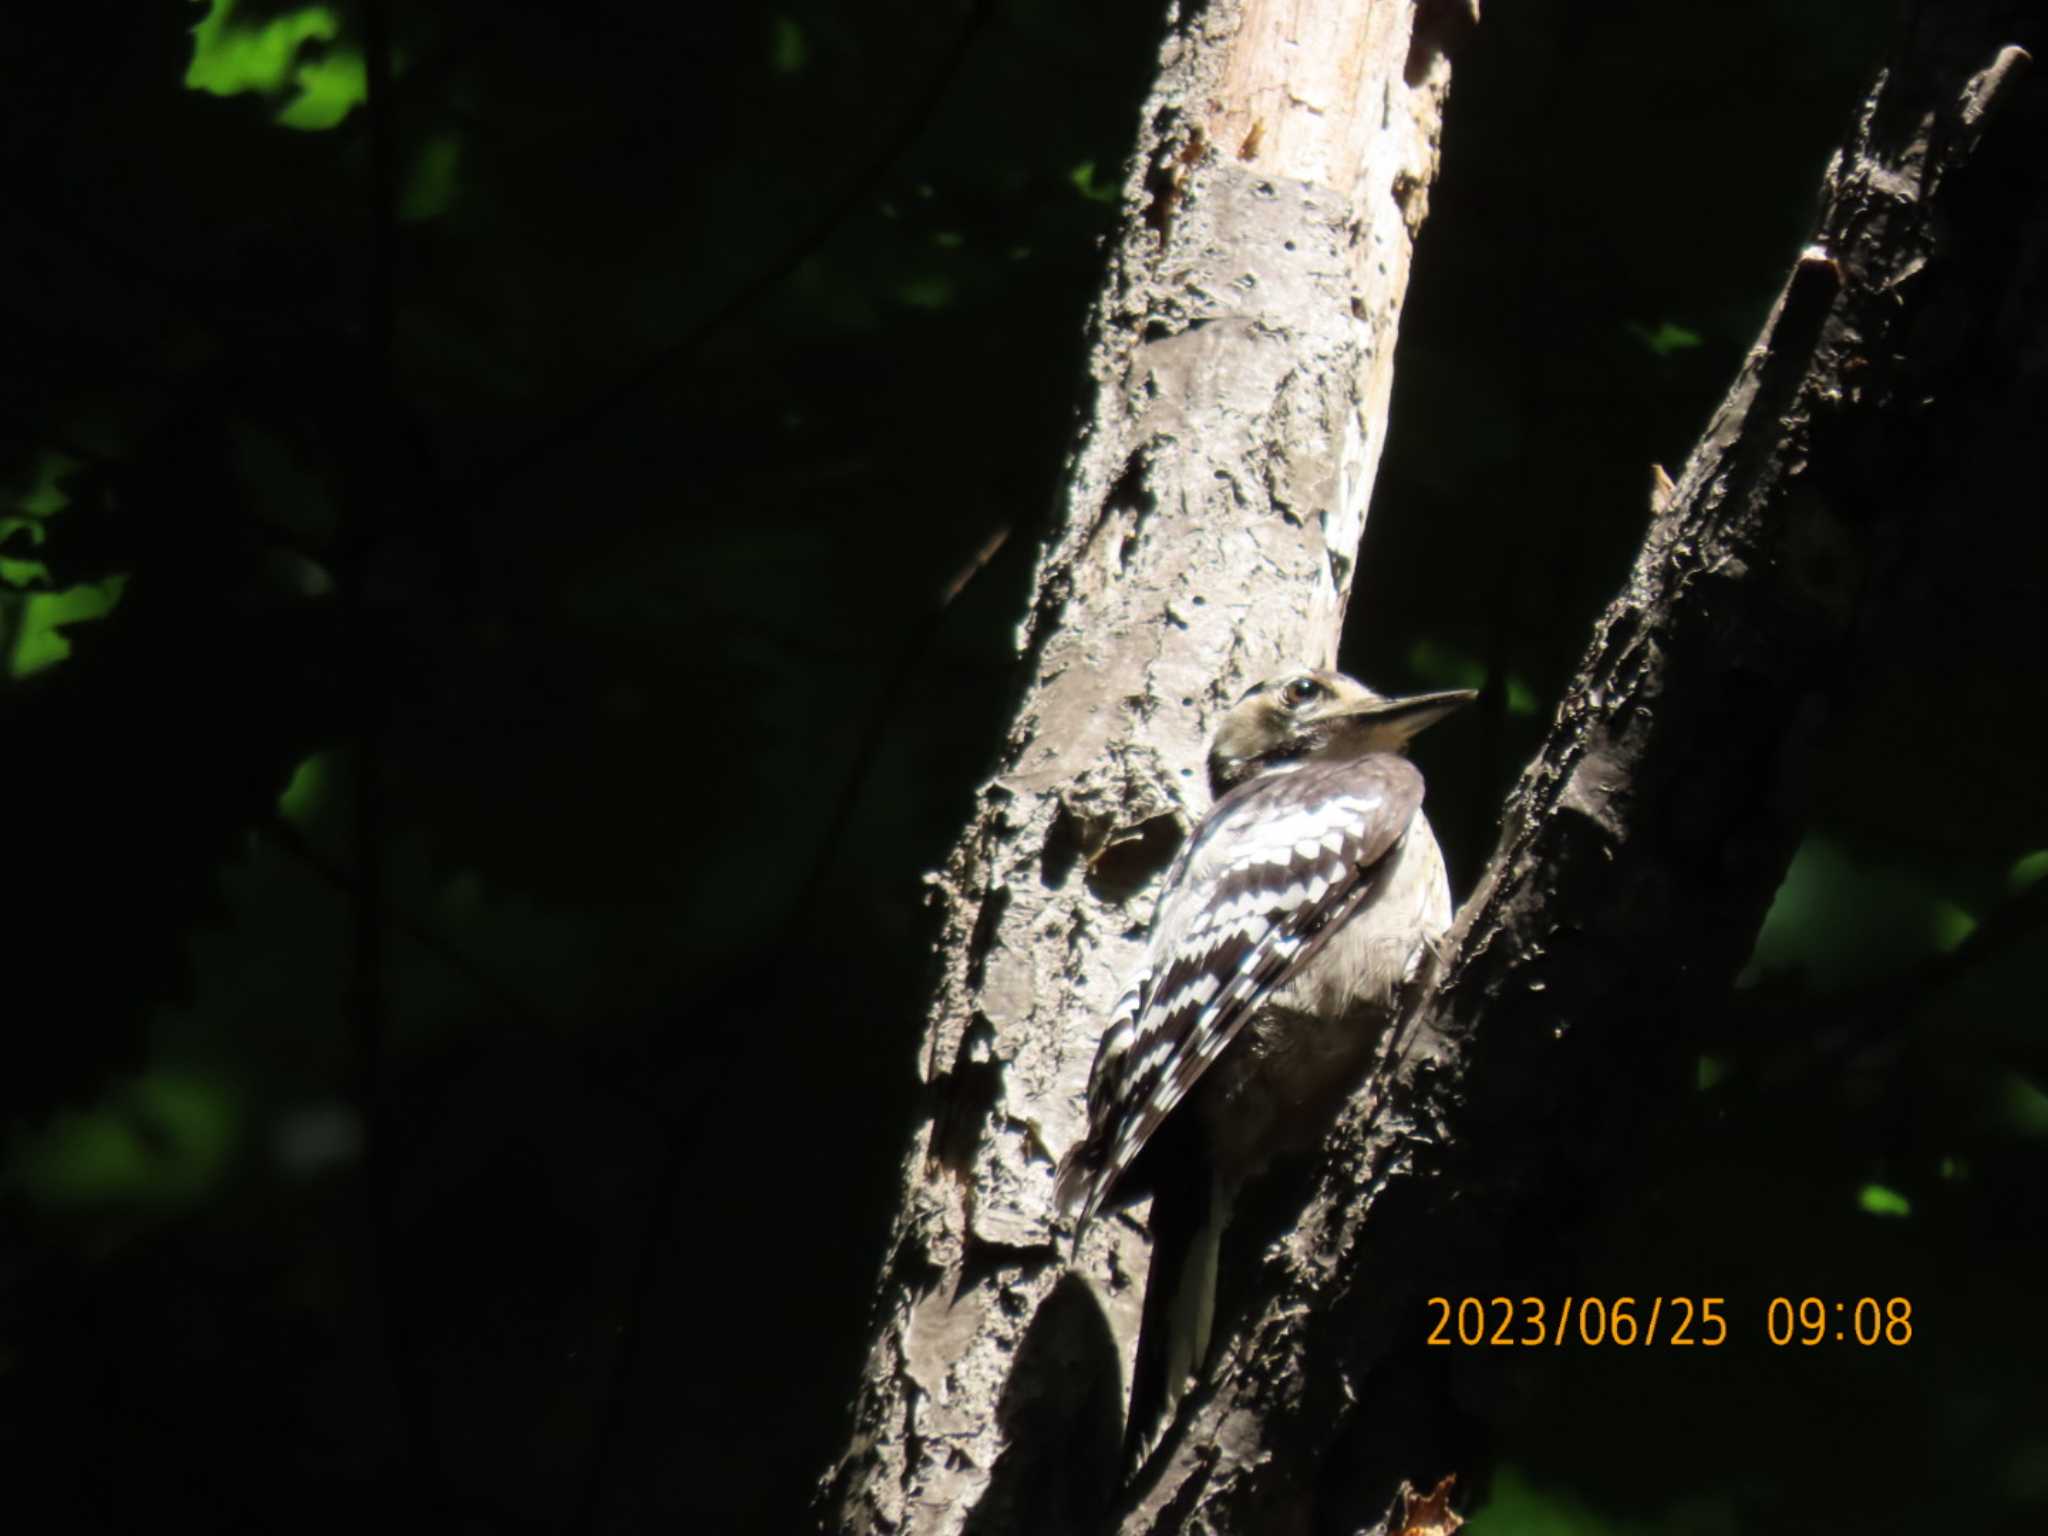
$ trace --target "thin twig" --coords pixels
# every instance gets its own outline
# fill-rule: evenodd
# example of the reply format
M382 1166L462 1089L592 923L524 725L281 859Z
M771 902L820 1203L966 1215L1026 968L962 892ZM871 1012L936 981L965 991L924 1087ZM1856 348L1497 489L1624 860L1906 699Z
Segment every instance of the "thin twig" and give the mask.
M381 903L388 928L419 946L494 1004L537 1028L551 1028L553 1024L522 996L492 974L429 923L391 902L388 891ZM262 831L279 847L353 902L357 899L358 882L351 871L316 846L306 834L283 817L273 815L263 824Z
M1011 529L1006 525L995 530L944 588L937 602L907 637L894 668L878 696L825 825L817 852L785 920L785 928L793 934L805 929L850 825L854 812L903 697L955 600L994 558L1007 541Z

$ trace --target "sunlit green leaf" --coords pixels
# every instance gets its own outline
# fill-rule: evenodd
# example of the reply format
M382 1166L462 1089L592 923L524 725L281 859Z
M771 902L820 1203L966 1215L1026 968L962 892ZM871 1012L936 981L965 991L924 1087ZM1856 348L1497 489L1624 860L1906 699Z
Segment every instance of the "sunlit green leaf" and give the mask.
M101 618L118 604L127 577L115 576L101 582L80 584L61 591L38 591L21 600L7 652L7 673L16 680L46 668L70 655L70 646L61 633L62 626ZM14 500L15 515L0 520L0 539L16 533L18 544L39 548L49 536L44 522L69 505L61 480L77 466L66 454L46 453L39 458L29 490ZM0 557L0 584L20 588L46 584L51 576L44 561Z
M34 594L25 600L8 665L10 675L19 680L69 657L72 648L61 632L63 626L99 619L117 607L128 577L117 574L101 582L80 584L60 592Z
M353 108L366 100L367 78L364 56L356 49L335 49L297 69L294 76L300 94L276 115L281 126L310 131L324 130L339 125Z
M300 48L308 41L332 41L340 34L336 13L324 6L312 6L254 25L234 25L232 18L236 0L212 0L208 15L193 28L194 50L184 81L187 88L224 97L250 91L268 94L282 90L291 76Z

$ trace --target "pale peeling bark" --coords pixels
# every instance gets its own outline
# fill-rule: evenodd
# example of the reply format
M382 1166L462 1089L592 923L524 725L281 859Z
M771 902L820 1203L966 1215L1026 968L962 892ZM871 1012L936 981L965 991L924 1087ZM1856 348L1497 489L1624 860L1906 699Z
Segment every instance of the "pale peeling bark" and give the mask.
M1145 1254L1134 1222L1098 1222L1070 1281L1049 1208L1054 1158L1083 1132L1085 1084L1101 1025L1138 953L1155 879L1206 798L1197 773L1216 710L1282 661L1333 659L1385 428L1397 318L1436 157L1448 65L1416 32L1409 0L1224 0L1170 19L1124 198L1125 220L1093 323L1086 418L1021 642L1025 683L1011 733L970 824L931 891L943 917L942 964L921 1063L930 1109L911 1146L850 1446L820 1492L823 1524L848 1531L1052 1531L1099 1527L1114 1492L1116 1435Z
M1400 1064L1351 1103L1302 1220L1265 1254L1248 1308L1156 1477L1126 1498L1124 1531L1387 1529L1395 1487L1460 1469L1453 1437L1426 1427L1453 1352L1416 1349L1431 1317L1418 1298L1455 1289L1492 1228L1571 1179L1603 1146L1598 1108L1646 1091L1659 1042L1692 999L1725 997L1799 837L1817 754L1834 722L1877 681L1869 674L1929 547L2008 505L1991 487L2033 484L2048 398L2048 91L2026 52L2041 47L2039 7L1946 3L1913 16L1902 52L1824 177L1818 233L1792 273L1735 385L1653 517L1632 576L1602 620L1545 748L1509 802L1500 847L1460 920L1442 987L1420 1003ZM1904 815L1918 786L1907 763L1896 763Z

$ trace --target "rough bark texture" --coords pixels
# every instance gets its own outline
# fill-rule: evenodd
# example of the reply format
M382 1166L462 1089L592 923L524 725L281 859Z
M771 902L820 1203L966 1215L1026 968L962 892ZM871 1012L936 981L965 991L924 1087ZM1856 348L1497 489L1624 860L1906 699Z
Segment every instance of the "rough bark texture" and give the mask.
M1413 0L1220 0L1172 16L1125 192L1125 222L1095 318L1083 432L1020 642L1024 688L1000 763L932 895L943 917L942 964L920 1063L930 1107L910 1150L850 1446L820 1492L821 1521L844 1531L1052 1531L1099 1528L1113 1496L1122 1371L1137 1318L1133 1283L1125 1278L1106 1296L1068 1273L1049 1215L1053 1160L1084 1128L1084 1087L1102 1021L1138 951L1152 881L1203 804L1198 769L1216 708L1284 660L1332 660L1384 431L1399 307L1434 168L1448 65L1416 31ZM1089 1277L1143 1275L1143 1237L1131 1221L1098 1222L1079 1261Z
M1125 1531L1366 1529L1386 1520L1398 1480L1428 1487L1456 1456L1418 1418L1419 1296L1455 1285L1455 1268L1509 1213L1552 1199L1587 1142L1600 1146L1595 1082L1633 1092L1688 1000L1724 998L1797 842L1817 752L1834 722L1873 687L1872 667L1935 550L2010 504L1995 488L2033 484L2032 455L2048 420L2048 89L2028 60L2042 45L2039 7L1979 3L1926 6L1824 177L1818 233L1793 270L1741 374L1651 523L1630 581L1604 617L1545 748L1509 802L1499 849L1459 921L1456 956L1412 1019L1398 1063L1353 1099L1300 1223L1265 1252L1255 1295L1155 1479L1126 1497ZM1891 763L1905 814L1917 785L1909 761Z

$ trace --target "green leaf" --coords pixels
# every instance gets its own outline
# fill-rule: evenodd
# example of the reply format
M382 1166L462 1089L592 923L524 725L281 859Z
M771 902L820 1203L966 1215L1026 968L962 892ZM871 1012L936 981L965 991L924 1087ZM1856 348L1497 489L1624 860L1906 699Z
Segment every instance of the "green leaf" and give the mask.
M218 1185L229 1164L239 1133L239 1113L227 1084L191 1076L155 1075L136 1080L97 1107L58 1114L45 1126L15 1142L9 1162L8 1176L32 1201L47 1208L79 1210L115 1206L188 1207Z
M314 754L298 764L277 803L278 814L285 819L302 826L315 819L328 799L333 778L331 757L326 754Z
M192 29L194 52L183 82L187 88L223 97L252 91L270 95L282 90L291 76L300 48L308 41L333 41L340 33L336 13L324 6L312 6L254 26L234 26L231 21L235 0L212 0L209 14Z
M897 285L896 294L899 301L908 307L925 310L940 310L950 305L955 299L955 285L947 278L936 276L925 276L908 280Z
M1091 159L1078 164L1069 173L1069 181L1083 197L1093 202L1109 204L1116 201L1119 191L1116 185L1098 179L1096 163Z
M47 564L38 560L28 560L0 557L0 585L21 589L48 585L51 578ZM0 535L4 535L5 529L0 527Z
M1487 680L1486 668L1478 659L1452 646L1424 638L1412 645L1408 658L1409 667L1419 679L1433 688L1483 688ZM1507 712L1511 717L1524 718L1536 715L1540 707L1538 697L1525 679L1511 672L1506 678Z
M454 199L461 156L461 139L451 133L432 136L421 146L399 199L398 217L405 222L420 222L432 219L447 211Z
M1619 1529L1571 1494L1538 1487L1511 1464L1497 1470L1487 1499L1464 1528L1475 1536L1599 1536Z
M2048 1135L2048 1094L2027 1077L2019 1073L2010 1072L2003 1075L2002 1092L2005 1125L2014 1132L2027 1138Z
M1944 899L1935 901L1930 916L1934 950L1941 953L1951 952L1970 936L1977 927L1976 919L1955 903Z
M365 59L359 50L338 48L297 68L294 78L300 94L275 116L281 126L307 131L318 131L335 127L345 119L351 110L366 99L367 77Z
M769 67L774 74L787 77L801 73L808 61L808 48L804 33L799 23L787 16L779 16L773 19L769 48Z
M1770 973L1800 972L1816 987L1831 991L1895 971L1899 965L1955 945L1975 926L1967 912L1933 888L1923 874L1882 863L1818 835L1809 835L1800 845L1765 918L1747 966L1736 980L1739 987L1751 986Z
M2007 888L2013 895L2023 893L2048 873L2048 848L2027 854L2013 864L2007 874Z
M102 582L83 583L60 592L34 594L26 599L8 663L9 674L17 680L49 667L69 656L72 648L61 632L64 626L101 619L118 605L127 581L126 575L114 575Z
M1704 344L1701 334L1666 320L1653 330L1636 324L1630 324L1627 329L1655 355L1661 358L1670 356L1682 351L1698 348Z
M0 559L0 582L19 587L51 580L47 567L42 561L24 558L24 551L43 546L49 534L44 521L70 504L62 480L78 466L68 455L48 451L39 455L29 478L29 488L15 498L13 515L0 515L0 550L13 544L14 555Z

